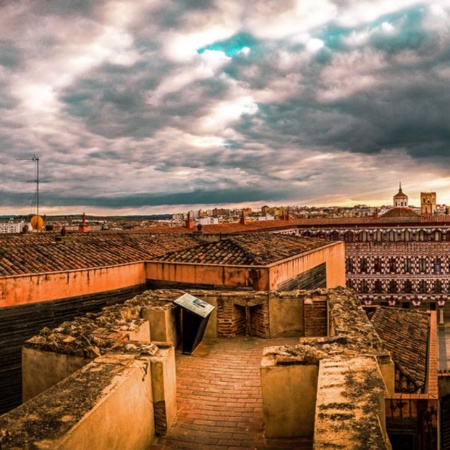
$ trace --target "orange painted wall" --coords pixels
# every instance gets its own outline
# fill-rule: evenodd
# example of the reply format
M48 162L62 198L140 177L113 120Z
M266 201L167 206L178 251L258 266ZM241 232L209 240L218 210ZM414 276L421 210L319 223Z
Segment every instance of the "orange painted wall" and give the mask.
M327 262L327 287L345 286L345 267L344 242L335 242L325 247L286 261L266 267L246 266L199 265L192 264L155 262L129 264L93 269L0 278L0 307L59 299L104 292L143 284L148 280L161 280L195 284L209 284L222 286L245 287L254 286L255 290L275 290L279 284L324 262ZM251 269L259 269L260 278L254 284L249 275Z
M210 265L200 265L184 263L146 262L147 279L151 280L168 281L195 284L207 284L225 286L248 287L254 285L249 276L249 272L253 269L259 269L260 278L256 281L254 286L255 290L276 290L279 283L291 279L304 272L326 262L327 280L327 288L345 286L345 246L343 242L337 242L283 262L264 267L260 266L232 266Z
M276 290L279 283L293 278L298 275L323 263L326 263L326 287L329 288L346 285L345 276L345 244L342 242L336 242L324 247L311 252L289 260L276 265L271 266L270 271L270 290Z
M225 286L236 286L247 287L251 285L248 274L251 267L247 266L200 265L185 263L147 262L146 267L147 279L152 280L170 281L183 283L198 284L207 284Z
M144 284L146 281L145 266L144 262L110 267L53 273L22 276L17 276L0 278L0 307L11 306L43 301L60 299L103 292Z

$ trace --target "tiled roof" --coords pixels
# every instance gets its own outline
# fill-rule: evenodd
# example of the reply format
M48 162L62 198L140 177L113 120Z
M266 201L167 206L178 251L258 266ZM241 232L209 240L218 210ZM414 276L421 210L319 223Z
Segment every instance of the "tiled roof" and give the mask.
M199 245L192 235L158 235L146 233L135 234L127 233L79 233L67 236L60 242L55 242L55 234L38 234L7 236L0 237L0 276L53 272L60 271L109 266L152 259L169 252Z
M391 209L381 216L381 218L397 218L401 217L416 218L420 216L416 213L416 212L409 208L405 207L396 207L398 208L393 208Z
M171 262L182 262L208 264L251 265L267 265L308 251L326 245L323 240L277 234L265 233L252 233L225 237L217 242L207 243L191 248L165 254L156 259Z
M371 319L374 327L380 337L385 343L386 349L390 351L391 355L396 367L396 391L401 392L415 392L419 389L423 389L425 385L427 362L427 356L429 325L429 317L427 313L413 310L407 310L399 308L387 307L378 307Z

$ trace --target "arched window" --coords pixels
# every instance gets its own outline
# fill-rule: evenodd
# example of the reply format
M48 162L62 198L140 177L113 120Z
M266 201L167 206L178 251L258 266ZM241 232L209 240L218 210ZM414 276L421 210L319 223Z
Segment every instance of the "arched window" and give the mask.
M435 294L437 294L441 293L442 289L442 285L441 280L435 280L434 283L433 290Z
M391 273L395 273L396 271L396 259L393 257L392 256L389 260L389 270Z
M346 259L346 272L349 273L353 273L354 270L353 259L354 258L348 257Z
M406 280L404 284L404 292L407 293L412 293L412 284L410 280Z
M364 257L360 259L360 272L365 273L367 272L367 259Z
M397 293L397 282L395 280L391 280L389 286L389 293Z
M349 231L344 234L344 241L349 242L353 242L354 240L354 233L350 231Z
M360 292L363 293L367 293L368 291L367 281L366 280L362 280L361 283Z
M419 293L426 293L427 291L427 285L426 280L420 280L419 283Z
M411 273L412 270L411 259L410 257L406 257L404 261L404 272L407 273Z
M441 274L441 259L439 258L435 258L434 263L434 274Z
M426 258L422 257L419 260L419 272L421 273L425 273L426 271Z
M376 293L382 293L382 282L380 280L376 280L375 282L374 291Z
M339 233L337 231L333 231L330 235L330 239L331 241L335 241L339 240Z
M380 273L382 270L382 262L381 257L376 257L374 261L374 270L376 273Z

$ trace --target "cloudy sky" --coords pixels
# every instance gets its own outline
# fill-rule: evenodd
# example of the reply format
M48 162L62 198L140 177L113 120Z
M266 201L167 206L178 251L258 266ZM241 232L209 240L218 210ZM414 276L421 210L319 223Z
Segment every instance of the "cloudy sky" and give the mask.
M438 203L450 203L450 0L434 1L392 0L149 0L0 0L0 214L32 213L36 164L31 156L39 156L41 213L100 213L139 214L183 211L214 206L315 205L381 204L391 202L400 181L412 204L418 204L420 191L436 191Z

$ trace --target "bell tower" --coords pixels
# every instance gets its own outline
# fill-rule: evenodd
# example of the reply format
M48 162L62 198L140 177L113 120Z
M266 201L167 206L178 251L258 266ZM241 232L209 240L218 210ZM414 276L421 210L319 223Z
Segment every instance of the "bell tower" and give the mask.
M436 210L436 192L423 192L420 194L421 206L421 214L424 216L429 216L434 214Z

